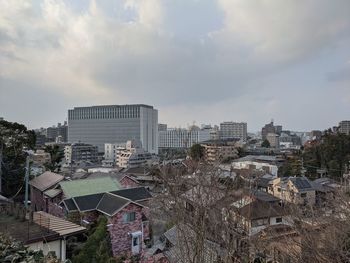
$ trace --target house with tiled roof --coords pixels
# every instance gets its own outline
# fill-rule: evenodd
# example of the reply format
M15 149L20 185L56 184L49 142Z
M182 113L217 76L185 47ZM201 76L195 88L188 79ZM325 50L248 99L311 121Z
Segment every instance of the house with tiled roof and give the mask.
M30 194L32 210L35 211L42 211L49 212L50 203L57 203L54 201L59 201L61 198L62 191L55 188L60 182L64 180L64 176L53 172L47 171L31 180L29 183L30 187Z
M151 194L143 187L137 187L102 193L91 194L87 195L71 197L63 200L60 205L64 207L65 213L70 215L70 218L75 218L86 224L88 224L95 220L101 214L107 217L108 221L108 230L110 234L111 245L114 256L137 254L141 253L145 243L150 237L149 218L149 209L145 204L152 198Z
M303 177L279 177L274 179L269 182L268 193L269 193L281 199L286 202L303 205L314 205L316 202L316 192L314 187L311 181L307 177L301 176Z

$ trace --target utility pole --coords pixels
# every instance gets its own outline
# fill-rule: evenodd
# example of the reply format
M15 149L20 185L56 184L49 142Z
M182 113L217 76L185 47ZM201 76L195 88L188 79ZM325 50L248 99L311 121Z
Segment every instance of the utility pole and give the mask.
M3 151L3 143L4 142L0 141L0 195L2 192L2 167Z
M30 157L29 152L26 158L26 166L25 170L26 168L25 175L25 207L27 211L28 209L28 203L29 187L29 179L30 169L29 171L30 167L29 168L30 164Z

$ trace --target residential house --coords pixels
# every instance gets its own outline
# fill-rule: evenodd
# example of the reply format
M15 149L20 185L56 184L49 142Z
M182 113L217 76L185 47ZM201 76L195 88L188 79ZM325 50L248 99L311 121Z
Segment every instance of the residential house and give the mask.
M65 208L65 212L87 224L95 220L98 215L102 214L108 217L108 230L110 234L112 249L114 256L137 254L141 253L145 242L150 239L149 216L148 202L152 196L144 187L124 189L104 193L100 193L81 196L77 196L63 200L61 204Z
M305 204L314 205L316 202L316 193L314 188L309 180L305 177L288 177L282 178L278 177L278 178L271 180L268 189L268 193L269 193L287 202L298 204L307 205Z
M42 250L44 255L46 255L50 252L55 254L58 259L63 262L66 260L66 241L67 237L79 234L85 232L86 228L46 213L42 211L38 212L35 212L31 215L29 220L19 219L17 217L9 215L11 213L5 212L0 213L0 233L7 235L21 242L22 242L32 250Z
M48 196L54 204L56 197L59 198L60 191L55 189L58 183L64 180L64 176L48 171L33 179L29 182L30 188L30 197L32 209L34 211L44 211L48 212L49 208L49 201Z

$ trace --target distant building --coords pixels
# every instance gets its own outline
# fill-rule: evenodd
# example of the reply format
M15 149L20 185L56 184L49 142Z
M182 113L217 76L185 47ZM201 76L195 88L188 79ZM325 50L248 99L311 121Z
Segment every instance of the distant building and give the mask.
M279 135L275 133L268 133L266 137L266 140L268 140L270 144L270 147L273 148L279 148L280 146Z
M220 163L229 159L233 159L238 157L237 144L238 139L228 139L224 140L222 139L220 140L211 140L200 143L205 149L205 156L204 156L207 163L211 164L215 164Z
M339 131L341 133L348 135L350 135L350 121L349 121L343 120L345 121L341 121L339 124L338 132Z
M247 139L247 123L241 122L242 123L232 122L222 122L224 123L220 123L220 138L223 139L239 139L243 141L246 141Z
M167 124L160 124L159 122L158 127L158 131L166 131L167 129Z
M43 150L38 150L33 154L31 156L32 160L35 164L42 165L46 164L51 162L51 157L50 153L46 152Z
M65 158L67 164L82 162L84 162L97 163L98 159L98 151L97 146L89 145L91 144L79 143L74 143L71 145L67 145L64 150Z
M278 173L278 167L280 164L281 160L276 158L275 156L257 155L250 155L237 159L232 162L232 168L236 169L240 169L257 170L265 172L274 176L275 177L277 177Z
M63 125L60 123L57 124L57 126L50 127L46 129L46 135L50 142L51 141L57 141L57 137L61 137L60 138L59 140L62 142L67 142L68 140L68 126L66 120Z
M144 150L145 149L142 149L141 143L134 140L132 141L127 141L125 149L118 150L117 160L117 164L119 167L126 168L132 168L144 166L146 163L152 159L152 155Z
M120 154L120 152L126 149L126 143L106 143L105 146L104 157L105 161L109 161L114 165L116 165L118 157L118 154Z
M282 127L281 125L277 125L275 126L273 121L271 121L271 122L267 124L263 127L261 133L263 141L264 140L268 138L266 138L268 133L274 133L280 135L282 131Z
M165 131L159 131L159 149L182 148L189 148L193 145L210 139L210 129L200 129L197 127L190 129L169 129Z
M137 105L114 105L104 106L76 107L68 111L68 138L70 142L80 141L86 143L98 146L99 152L104 152L104 144L109 142L124 143L129 140L140 140L145 150L151 153L158 154L158 111L151 106L139 104Z

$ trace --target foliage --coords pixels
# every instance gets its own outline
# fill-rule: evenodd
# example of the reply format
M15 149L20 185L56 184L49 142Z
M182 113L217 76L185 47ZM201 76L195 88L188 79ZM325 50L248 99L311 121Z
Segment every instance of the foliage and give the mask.
M300 176L301 174L301 160L300 156L295 156L288 158L284 164L279 168L278 172L279 176L284 177L296 176Z
M15 263L19 262L42 263L58 263L58 260L54 256L50 255L44 257L43 252L40 250L36 251L30 250L21 243L13 240L12 239L2 235L0 235L0 262L8 262Z
M22 150L27 150L34 149L35 143L35 134L33 130L28 130L25 126L21 124L8 122L1 119L0 124L0 151L3 146L3 153L2 178L3 188L2 188L4 195L11 196L15 194L21 186L22 186L25 172L25 167L26 153Z
M97 226L95 230L88 238L86 242L81 250L77 256L73 257L73 263L81 263L92 262L97 263L114 262L112 257L112 253L111 249L109 245L110 243L108 238L109 236L107 229L107 219L104 217L100 217Z
M204 147L199 144L194 144L190 149L190 150L189 154L192 159L198 161L204 157Z
M51 157L51 162L46 165L46 168L52 171L60 172L60 164L64 156L64 152L61 150L60 149L58 145L55 145L53 146L50 145L45 147L45 152L46 152L50 153Z
M261 147L267 148L270 148L270 142L266 139L262 142Z
M345 165L348 165L350 160L350 135L340 134L334 134L327 132L323 137L321 143L316 144L310 147L305 149L302 156L304 159L305 166L309 175L317 175L317 168L322 168L326 169L331 177L341 177L345 170Z

